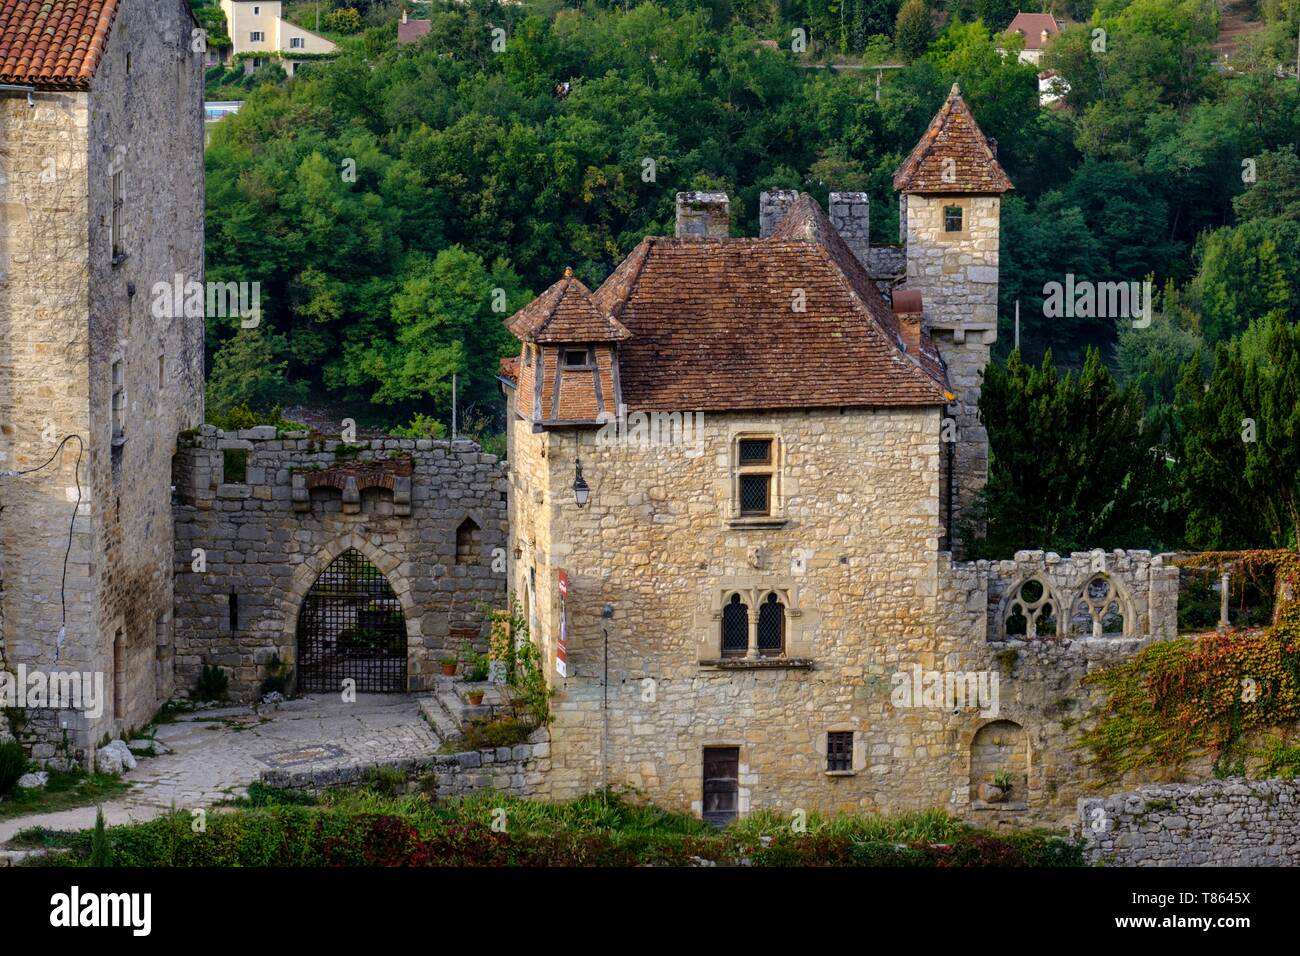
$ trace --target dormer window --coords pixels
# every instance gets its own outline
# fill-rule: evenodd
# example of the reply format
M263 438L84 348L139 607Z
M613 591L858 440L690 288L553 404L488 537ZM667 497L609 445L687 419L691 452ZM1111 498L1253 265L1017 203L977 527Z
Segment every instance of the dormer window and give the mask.
M588 368L591 364L589 357L589 351L585 349L566 349L564 352L564 366L567 368Z

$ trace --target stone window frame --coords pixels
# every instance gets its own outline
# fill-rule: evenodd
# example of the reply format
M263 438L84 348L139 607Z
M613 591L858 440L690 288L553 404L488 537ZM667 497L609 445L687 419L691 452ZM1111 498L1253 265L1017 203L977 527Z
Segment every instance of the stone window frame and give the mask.
M972 204L970 198L939 197L938 204L938 225L937 234L940 240L951 241L963 241L971 239L971 226ZM962 229L958 231L947 231L946 226L946 211L950 208L960 208L962 212Z
M808 642L811 636L804 613L800 586L791 578L760 574L724 579L713 589L709 608L706 613L696 615L697 637L697 662L700 667L728 669L810 668L813 663ZM776 654L760 654L757 643L758 607L771 594L776 594L784 609L784 630L781 652ZM744 655L723 654L723 609L733 596L738 594L748 609L747 621L749 632L748 648Z
M814 742L814 750L818 757L823 775L827 777L854 777L867 766L866 736L858 725L849 721L839 721L830 724L816 735ZM829 737L831 733L852 733L851 766L846 770L833 770L828 768Z
M1114 640L1135 636L1138 631L1133 601L1127 589L1116 576L1104 571L1095 571L1087 574L1061 620L1064 635L1076 640L1081 639ZM1105 608L1112 603L1116 604L1124 625L1120 633L1107 634L1101 630L1101 623L1105 615ZM1083 604L1088 605L1088 612L1091 619L1091 628L1088 634L1075 633L1074 619ZM1109 586L1109 594L1099 603L1090 597L1089 590L1093 582L1099 579L1105 580Z
M123 235L124 231L125 196L125 170L121 165L110 169L110 198L109 221L110 257L112 266L118 266L127 259Z
M115 449L121 446L127 441L127 416L126 364L123 355L110 359L110 416L111 444Z
M787 523L784 474L786 465L785 444L779 431L746 429L734 431L729 437L728 456L728 476L729 502L725 512L731 527L780 527ZM768 494L768 513L755 515L741 513L740 502L741 475L765 474L770 476ZM769 441L771 445L770 462L758 465L742 465L740 457L741 442L750 440Z
M1048 638L1062 638L1068 636L1066 629L1066 605L1061 601L1058 591L1042 573L1033 573L1017 578L1012 586L1004 594L999 611L997 640L1004 642L1013 640L1026 641ZM1014 606L1025 603L1020 596L1021 588L1035 580L1043 589L1043 595L1026 610L1034 612L1033 620L1026 614L1026 633L1013 635L1007 633L1007 625ZM1056 621L1055 631L1051 633L1037 633L1038 611L1048 604L1052 605Z

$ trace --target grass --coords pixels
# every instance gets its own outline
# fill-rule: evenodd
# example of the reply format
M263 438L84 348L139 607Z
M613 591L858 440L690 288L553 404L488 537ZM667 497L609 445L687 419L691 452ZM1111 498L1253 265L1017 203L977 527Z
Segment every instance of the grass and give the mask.
M25 790L16 789L0 800L0 820L93 805L126 791L131 785L114 776L106 774L89 774L79 771L51 771L47 787Z
M488 792L440 803L428 792L397 794L381 779L372 786L326 792L318 797L253 785L247 798L228 802L230 809L208 816L206 831L194 833L188 813L179 812L142 823L109 828L107 844L115 866L690 866L706 860L719 865L792 866L1079 866L1083 861L1080 845L1041 830L1000 836L974 829L940 811L886 816L807 816L805 829L795 833L790 816L762 811L719 831L696 817L636 801L631 795L594 793L563 803L545 803ZM20 845L53 851L23 864L37 866L84 865L92 853L92 830L70 833L33 829L20 834Z

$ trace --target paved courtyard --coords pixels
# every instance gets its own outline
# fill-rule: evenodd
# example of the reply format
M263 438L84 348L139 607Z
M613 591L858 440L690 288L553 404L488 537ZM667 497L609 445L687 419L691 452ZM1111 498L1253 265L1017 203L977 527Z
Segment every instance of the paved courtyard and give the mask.
M255 713L247 707L213 709L184 715L158 728L155 739L174 752L156 757L138 758L138 768L123 775L133 788L103 806L107 823L116 824L152 818L173 808L211 808L215 803L246 794L248 785L267 769L323 770L431 755L441 742L421 716L417 698L405 695L359 695L356 703L345 703L335 695L310 695L281 704L279 709ZM0 821L0 845L21 830L35 826L66 830L93 827L96 812L93 806Z

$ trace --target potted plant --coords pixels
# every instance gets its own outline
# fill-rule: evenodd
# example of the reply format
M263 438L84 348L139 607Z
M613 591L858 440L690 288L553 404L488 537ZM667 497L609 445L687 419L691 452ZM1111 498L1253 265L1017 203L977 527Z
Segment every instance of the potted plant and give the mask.
M487 681L489 674L489 657L485 654L477 654L470 643L466 642L462 651L461 660L464 664L463 678L466 682L477 683Z
M994 773L991 784L983 784L980 789L980 795L985 803L999 803L1006 802L1013 787L1011 775L1005 770L1000 770Z
M480 706L482 703L485 691L481 689L466 691L466 696L471 706Z
M439 659L439 664L441 668L443 675L448 676L454 676L456 672L458 662L456 658L452 657L444 657Z

